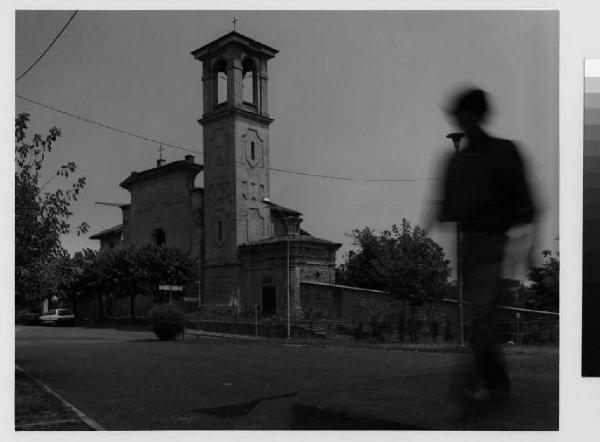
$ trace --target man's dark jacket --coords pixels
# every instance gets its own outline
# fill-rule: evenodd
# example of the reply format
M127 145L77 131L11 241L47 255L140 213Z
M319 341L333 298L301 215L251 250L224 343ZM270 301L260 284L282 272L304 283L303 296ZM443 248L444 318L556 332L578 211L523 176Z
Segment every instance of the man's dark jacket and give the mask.
M467 146L454 154L447 163L443 183L443 197L441 211L439 217L439 221L460 221L464 232L503 232L516 224L529 223L533 220L536 213L526 176L523 161L514 143L508 140L482 135L474 140L469 140Z

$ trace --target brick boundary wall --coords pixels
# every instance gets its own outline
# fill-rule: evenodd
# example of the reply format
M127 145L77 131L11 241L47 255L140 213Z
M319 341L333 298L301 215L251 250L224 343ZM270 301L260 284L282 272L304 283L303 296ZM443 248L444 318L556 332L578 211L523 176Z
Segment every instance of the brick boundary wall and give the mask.
M362 321L383 320L393 316L397 316L401 307L397 301L393 299L390 293L382 291L309 281L300 281L300 302L303 315L305 320L319 320L324 319L333 320Z
M390 293L381 291L307 281L301 281L300 286L300 299L305 321L345 321L359 323L361 330L366 330L368 334L373 332L373 327L382 327L384 338L402 341L407 340L425 342L451 342L458 338L457 300L429 298L420 308L417 316L412 315L407 304L393 299ZM500 319L503 323L503 330L505 342L511 341L515 343L530 344L557 344L559 330L558 315L554 313L508 307L501 310ZM416 326L416 335L411 338L409 329ZM330 328L340 327L332 323ZM465 324L467 333L469 324Z

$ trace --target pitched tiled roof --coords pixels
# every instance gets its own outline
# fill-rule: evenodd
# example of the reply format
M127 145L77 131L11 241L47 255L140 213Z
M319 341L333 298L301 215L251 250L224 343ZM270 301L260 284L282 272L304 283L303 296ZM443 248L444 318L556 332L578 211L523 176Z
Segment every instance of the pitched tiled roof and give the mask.
M228 43L239 41L244 43L252 47L261 52L269 54L271 58L279 51L235 31L232 31L201 47L195 50L190 53L196 58L200 58Z
M319 238L309 235L294 235L274 236L255 241L240 245L240 247L267 244L273 244L286 241L295 242L308 242L340 246L342 244L331 241L325 239Z
M281 212L281 213L293 216L299 216L303 215L303 214L293 209L288 208L275 203L271 201L265 201L266 204L275 209L276 212Z
M91 239L96 239L100 240L103 237L110 234L117 233L121 232L123 229L123 224L119 224L108 229L106 229L95 234L89 237Z
M177 170L187 170L191 172L199 173L203 170L203 166L196 163L190 163L184 160L180 161L176 161L165 164L162 166L153 168L138 172L132 172L130 176L120 183L120 186L126 189L136 182L150 177L154 177Z

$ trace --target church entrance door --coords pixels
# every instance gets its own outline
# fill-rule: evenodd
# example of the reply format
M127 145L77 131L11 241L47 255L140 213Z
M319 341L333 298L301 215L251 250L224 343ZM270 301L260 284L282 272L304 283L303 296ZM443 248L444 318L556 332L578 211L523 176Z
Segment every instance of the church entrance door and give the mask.
M276 313L276 287L272 286L262 286L262 310L263 314L272 315Z

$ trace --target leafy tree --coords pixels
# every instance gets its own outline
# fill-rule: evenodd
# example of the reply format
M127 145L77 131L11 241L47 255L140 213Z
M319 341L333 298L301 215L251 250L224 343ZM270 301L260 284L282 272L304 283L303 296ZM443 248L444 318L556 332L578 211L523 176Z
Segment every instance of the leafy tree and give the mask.
M72 259L66 250L60 249L54 258L45 263L46 268L44 270L45 274L48 275L45 281L46 285L41 293L43 298L49 298L56 297L65 301L69 294L69 288L74 278L74 268L72 264Z
M380 263L385 253L383 241L376 235L375 231L367 227L360 229L354 229L351 233L346 235L353 239L352 244L358 249L349 251L343 263L336 270L336 281L340 284L348 285L378 290L385 290L386 286L385 275L380 271L381 267Z
M101 320L103 316L103 295L108 292L109 286L105 278L101 277L105 274L103 270L104 265L104 261L100 251L96 251L91 249L85 249L75 253L71 263L73 278L70 285L69 290L75 303L80 299L94 297L97 299Z
M526 304L528 308L553 311L559 311L559 269L560 265L558 257L552 256L552 252L545 249L542 253L545 259L544 263L540 266L532 268L527 275L532 284L526 294Z
M197 264L191 259L189 255L177 248L154 245L145 245L138 249L136 253L136 258L139 264L144 270L145 281L153 287L160 285L183 285L197 278Z
M84 177L77 178L64 189L59 188L52 192L43 190L56 177L69 178L76 170L75 163L69 162L61 166L50 180L40 186L40 180L46 155L50 153L61 133L59 129L53 127L45 137L35 133L30 143L25 140L30 114L22 113L15 119L15 214L15 300L17 305L26 304L29 300L43 298L47 293L60 285L55 269L58 264L54 260L64 261L65 252L60 243L60 236L70 231L71 204L76 201L86 182ZM88 227L85 222L76 228L78 234L85 233Z
M400 226L393 225L390 230L385 230L378 235L371 228L355 229L350 235L357 250L349 252L344 262L337 270L336 280L340 283L365 288L389 291L397 300L405 302L404 311L410 313L407 319L401 317L402 329L407 329L412 341L416 340L423 314L424 301L429 297L441 297L448 292L448 278L451 273L449 262L440 246L427 236L426 231L418 226L413 226L404 218Z
M443 249L428 236L425 230L418 226L414 227L404 218L400 226L395 225L389 230L384 230L379 236L371 228L355 229L350 235L357 250L349 252L344 263L339 267L337 275L341 278L340 283L372 289L388 291L403 299L410 299L418 303L430 296L440 296L445 292L451 272L449 261L445 257Z
M197 265L188 255L176 248L152 245L148 245L138 248L133 246L121 247L113 249L102 249L98 251L87 249L77 253L74 258L76 271L72 289L76 296L97 297L101 314L103 310L102 300L104 296L109 295L124 298L129 298L131 317L135 319L135 298L140 294L157 294L158 284L184 285L197 278Z
M131 318L135 320L135 299L138 294L147 291L146 278L147 270L141 265L138 254L138 250L132 246L104 250L100 255L103 261L101 268L103 272L104 287L114 296L124 298L128 297L130 301L130 310Z
M113 288L113 293L120 297L129 297L131 316L135 318L135 299L138 294L157 294L159 285L184 285L196 278L197 266L189 255L176 248L156 245L146 245L139 248L131 247L123 247L112 249L114 253L108 255L113 258L109 270L112 274L114 280L119 282L118 286Z

